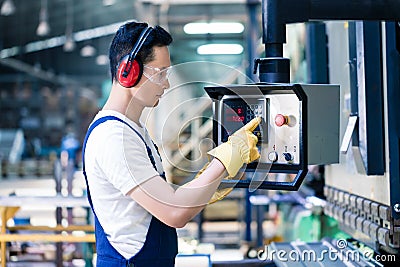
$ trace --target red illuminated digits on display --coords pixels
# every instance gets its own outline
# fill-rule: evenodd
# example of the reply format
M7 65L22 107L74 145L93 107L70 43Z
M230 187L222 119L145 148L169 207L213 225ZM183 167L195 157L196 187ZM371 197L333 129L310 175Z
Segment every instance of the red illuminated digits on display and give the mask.
M229 116L231 117L227 117L227 121L230 122L243 122L244 120L244 116Z

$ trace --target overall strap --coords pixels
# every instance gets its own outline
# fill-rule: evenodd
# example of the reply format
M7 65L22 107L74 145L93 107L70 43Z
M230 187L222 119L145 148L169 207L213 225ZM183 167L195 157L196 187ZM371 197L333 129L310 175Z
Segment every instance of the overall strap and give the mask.
M103 123L110 120L114 120L119 121L123 123L129 127L130 129L134 131L143 142L146 148L148 156L155 170L156 169L157 171L155 161L150 148L146 143L144 139L141 134L130 125L130 124L123 120L117 117L113 116L106 116L98 119L91 124L86 134L83 145L82 152L82 161L83 173L84 175L87 188L88 199L89 203L92 208L93 212L94 212L92 201L90 193L89 186L86 174L85 165L85 152L87 141L90 135L95 128L102 123ZM164 176L164 173L159 176Z
M175 228L170 227L166 225L153 216L150 223L146 236L146 240L139 252L130 259L125 259L110 243L105 232L100 223L94 210L85 167L85 150L88 139L95 127L109 120L116 120L125 124L138 135L145 145L149 159L150 159L155 170L157 171L155 161L150 148L145 141L141 134L125 121L115 116L106 116L98 119L91 124L86 134L82 150L82 154L83 172L87 188L87 196L94 215L96 242L96 248L98 252L96 262L98 267L111 267L130 266L143 267L154 266L173 267L175 262L175 258L177 254L177 237ZM159 175L165 179L164 173ZM157 152L159 151L153 142Z

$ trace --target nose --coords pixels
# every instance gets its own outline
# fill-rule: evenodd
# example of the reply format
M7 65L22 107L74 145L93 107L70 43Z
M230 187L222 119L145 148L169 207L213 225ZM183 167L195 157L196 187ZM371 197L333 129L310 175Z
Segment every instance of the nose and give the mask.
M163 89L166 90L170 88L170 86L169 79L166 79L163 85Z

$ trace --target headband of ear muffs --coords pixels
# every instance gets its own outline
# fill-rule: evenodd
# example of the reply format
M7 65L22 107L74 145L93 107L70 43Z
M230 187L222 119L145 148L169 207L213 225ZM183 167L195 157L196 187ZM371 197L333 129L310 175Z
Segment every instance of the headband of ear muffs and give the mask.
M135 58L149 35L153 29L152 27L146 27L142 32L139 37L137 41L133 47L130 53L122 58L118 66L117 73L117 79L119 83L123 86L128 88L135 86L139 82L143 72L143 65L141 61Z

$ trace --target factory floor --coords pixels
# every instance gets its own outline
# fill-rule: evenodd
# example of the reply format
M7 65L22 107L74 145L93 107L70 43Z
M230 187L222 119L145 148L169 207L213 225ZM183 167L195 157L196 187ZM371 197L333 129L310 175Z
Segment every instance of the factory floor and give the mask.
M202 243L200 245L197 239L199 231L199 225L196 221L188 223L186 227L178 229L178 234L183 253L192 254L190 253L206 254L210 255L211 262L217 262L229 260L234 261L241 261L244 257L244 252L240 249L244 239L245 225L241 219L232 220L232 217L236 216L242 212L237 200L233 200L211 205L210 209L205 212L206 219L202 225L203 233ZM15 177L1 180L0 196L7 196L11 195L22 196L53 196L56 194L55 187L55 180L51 177L43 177L39 178L35 177L22 179ZM16 218L24 219L29 218L30 222L37 225L55 224L55 208L29 203L18 211ZM7 267L33 267L37 266L44 267L51 267L56 266L52 260L45 262L35 262L29 261L14 262L11 260L7 262ZM82 180L75 179L73 185L73 193L79 196L85 186ZM85 266L84 260L78 260L71 263L65 263L64 267L76 267ZM227 221L209 221L208 219L213 219L216 214L230 219ZM64 188L61 192L65 192ZM63 186L66 187L64 182Z
M241 250L240 244L242 243L241 239L243 224L238 222L206 222L203 226L204 234L203 238L205 242L199 244L195 237L197 236L198 226L196 222L189 222L187 226L178 230L180 253L186 255L194 254L209 255L210 262L239 261L243 260L245 251ZM56 264L52 262L34 262L30 261L24 262L17 262L7 261L7 267L33 267L37 266L44 267L56 267ZM74 262L64 263L63 267L84 267L85 265L84 260L75 260ZM206 265L189 265L192 266L208 266ZM183 265L177 264L177 266L189 266L187 265ZM177 262L181 261L183 259L178 259Z
M30 262L26 262L28 263L7 263L7 267L54 267L57 266L53 263L48 263L40 262L36 263Z
M234 266L231 263L228 265L227 261L240 263L239 262L243 261L242 253L236 249L221 249L216 251L210 255L210 258L212 266ZM56 264L52 262L8 262L6 267L56 267ZM181 266L184 267L190 266L191 267L201 266L199 267L208 266L202 264L196 259L197 263L193 265L192 261L189 266L184 262L180 261L180 258L177 258L176 263L177 267ZM70 263L64 263L62 267L85 267L84 263L81 262L76 264ZM253 263L245 266L265 266L263 265L255 265L253 260ZM276 266L269 263L265 262L266 266ZM243 264L239 266L244 266Z

